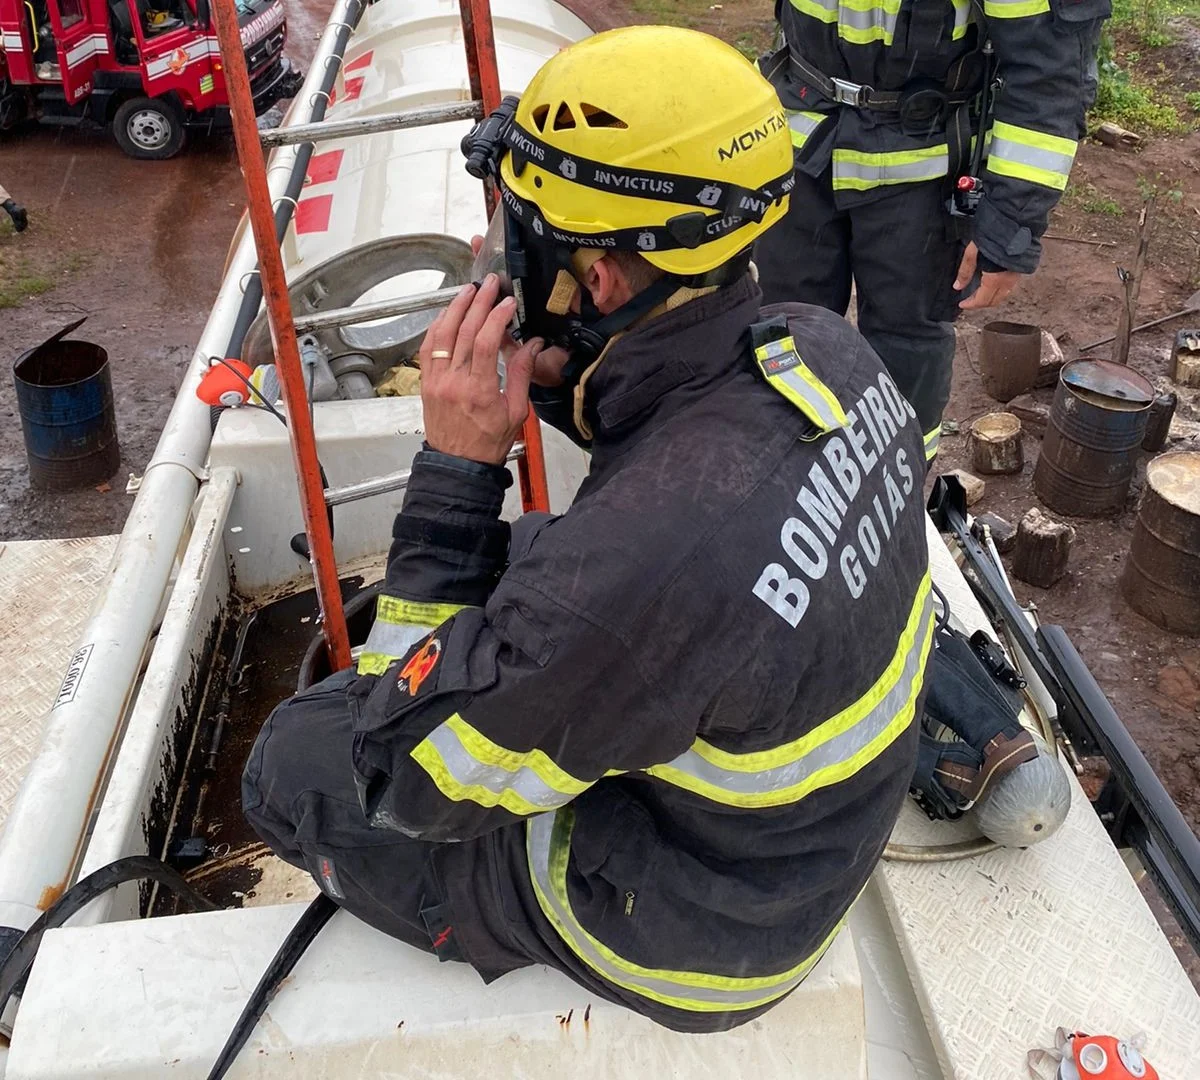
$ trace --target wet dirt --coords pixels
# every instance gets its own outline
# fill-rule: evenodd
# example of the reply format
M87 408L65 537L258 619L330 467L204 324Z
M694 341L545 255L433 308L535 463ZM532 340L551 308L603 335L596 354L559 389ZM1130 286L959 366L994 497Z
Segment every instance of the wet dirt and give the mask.
M137 161L126 157L103 131L31 125L0 138L0 179L29 212L30 225L21 235L10 232L5 214L0 225L0 275L21 273L33 289L53 288L14 307L0 307L0 540L86 536L119 532L133 500L125 491L128 473L140 474L149 460L220 283L228 247L245 203L232 134L192 135L184 152L168 162ZM9 367L18 355L81 316L88 318L74 336L100 344L109 352L122 461L118 472L103 486L56 494L30 490L20 424ZM289 4L289 55L306 69L333 0Z

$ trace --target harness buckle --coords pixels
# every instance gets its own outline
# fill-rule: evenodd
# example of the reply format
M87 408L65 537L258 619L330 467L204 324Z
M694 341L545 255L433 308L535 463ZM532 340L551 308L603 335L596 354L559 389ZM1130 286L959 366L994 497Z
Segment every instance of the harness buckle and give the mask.
M847 80L831 77L830 81L834 89L834 100L840 104L846 104L861 108L867 107L870 97L874 92L872 87L866 85L856 84Z

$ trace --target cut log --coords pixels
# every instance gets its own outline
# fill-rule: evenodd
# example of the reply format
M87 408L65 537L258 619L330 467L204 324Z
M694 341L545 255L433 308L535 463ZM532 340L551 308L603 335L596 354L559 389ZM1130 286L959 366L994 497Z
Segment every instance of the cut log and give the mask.
M1013 559L1013 573L1019 580L1043 588L1049 588L1061 579L1066 570L1070 550L1075 537L1075 528L1050 518L1037 508L1033 508L1024 515L1018 527Z
M1142 137L1138 134L1128 130L1112 122L1105 122L1096 130L1094 137L1100 142L1111 147L1132 149L1138 147L1142 141Z
M962 469L953 469L945 475L956 477L962 483L965 493L966 501L968 506L974 505L984 496L986 486L983 480Z
M1021 421L1014 415L1007 412L989 413L975 421L971 429L970 441L973 467L976 472L986 475L1019 473L1024 465Z

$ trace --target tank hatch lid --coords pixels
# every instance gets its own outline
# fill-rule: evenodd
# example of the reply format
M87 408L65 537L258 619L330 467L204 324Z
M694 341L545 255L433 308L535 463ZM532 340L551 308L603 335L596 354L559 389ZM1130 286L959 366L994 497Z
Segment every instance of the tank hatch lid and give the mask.
M1188 513L1200 516L1200 452L1181 451L1165 454L1153 460L1147 465L1147 483L1155 492L1172 505Z
M1145 378L1125 365L1106 360L1079 359L1067 364L1062 370L1061 379L1069 388L1123 403L1128 406L1148 406L1153 401L1155 394L1153 387Z

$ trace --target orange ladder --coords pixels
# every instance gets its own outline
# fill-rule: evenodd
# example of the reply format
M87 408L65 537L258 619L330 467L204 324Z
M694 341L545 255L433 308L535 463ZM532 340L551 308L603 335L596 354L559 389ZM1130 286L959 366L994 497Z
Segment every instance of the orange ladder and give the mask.
M323 121L259 133L234 0L212 0L236 140L276 365L287 413L289 437L326 645L333 671L350 666L351 653L335 557L328 510L333 506L406 486L409 473L395 473L327 491L322 480L299 352L297 322L294 318L276 230L264 151L266 147L318 141L484 116L500 106L501 96L490 0L459 0L472 102L410 110L344 122ZM539 422L531 409L509 460L517 460L522 503L525 511L550 509ZM439 292L317 314L300 319L302 333L322 325L343 325L446 304L456 290L444 289ZM495 190L485 181L485 197L489 218L495 209Z

